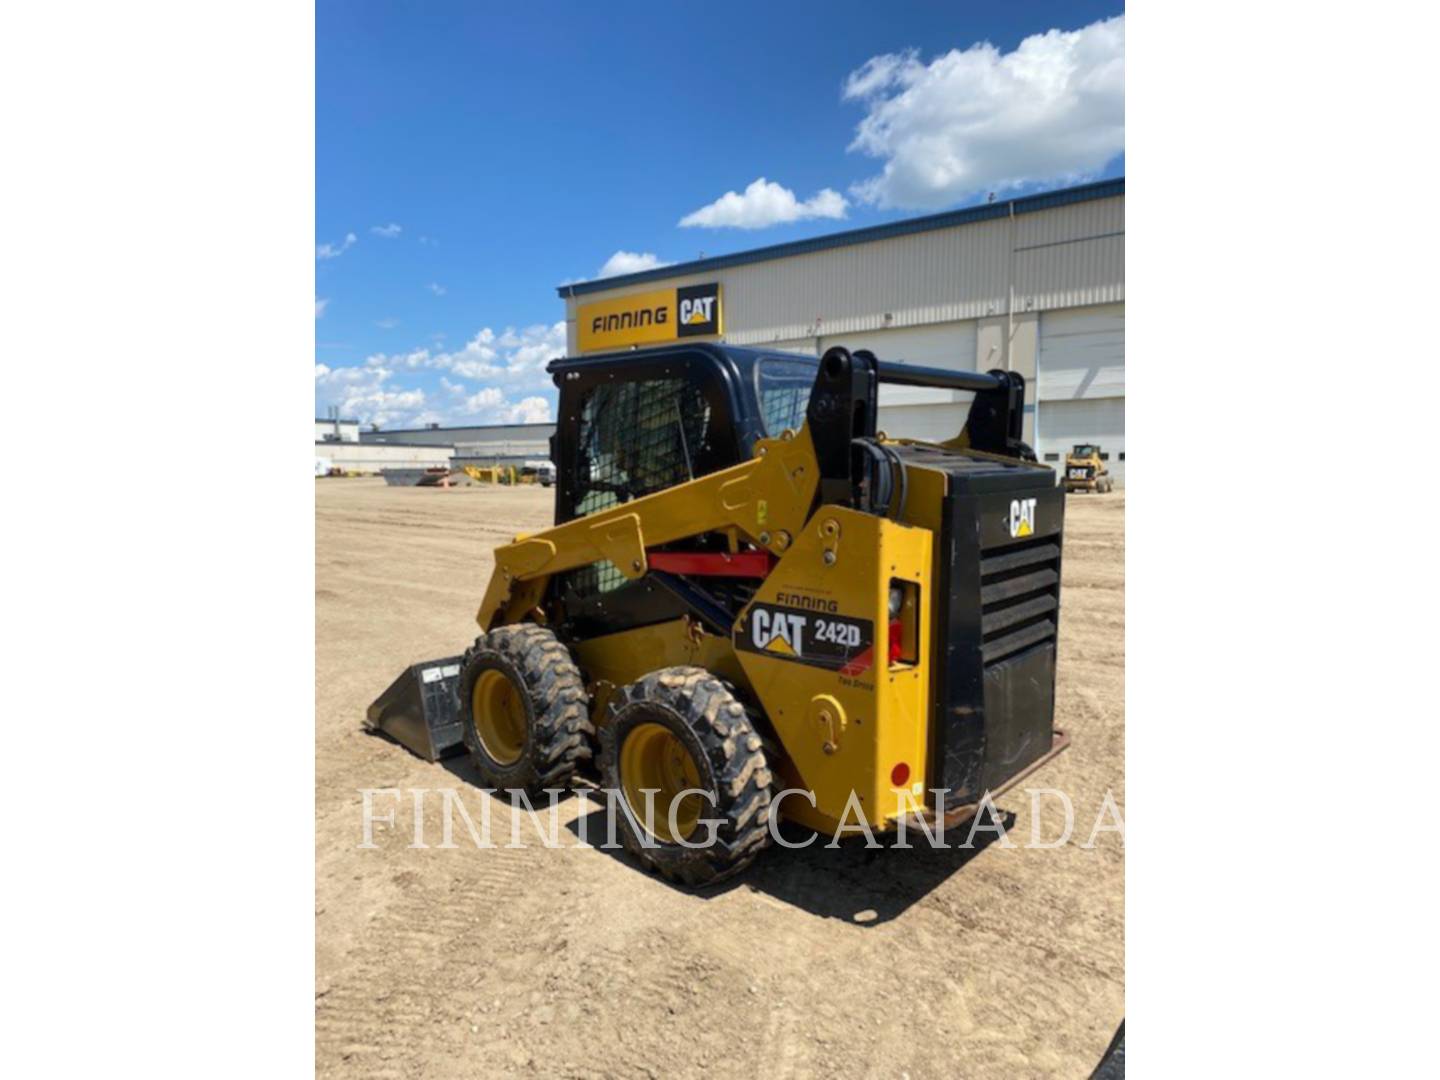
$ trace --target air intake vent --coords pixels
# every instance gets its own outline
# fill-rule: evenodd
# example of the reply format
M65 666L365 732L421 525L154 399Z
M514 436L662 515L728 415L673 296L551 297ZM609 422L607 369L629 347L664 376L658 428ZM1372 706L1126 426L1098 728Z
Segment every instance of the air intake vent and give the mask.
M1055 640L1058 615L1059 572L1060 548L1052 536L993 550L994 554L983 554L981 562L981 621L983 661L987 666L1039 643Z

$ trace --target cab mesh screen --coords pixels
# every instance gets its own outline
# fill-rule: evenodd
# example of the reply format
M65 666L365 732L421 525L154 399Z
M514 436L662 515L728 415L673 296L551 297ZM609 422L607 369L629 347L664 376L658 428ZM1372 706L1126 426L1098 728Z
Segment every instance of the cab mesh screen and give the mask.
M677 378L599 386L588 393L579 422L577 476L572 510L575 516L585 516L693 479L697 475L694 463L707 435L710 408L699 386ZM627 580L613 564L603 561L567 574L568 587L582 597L610 591Z

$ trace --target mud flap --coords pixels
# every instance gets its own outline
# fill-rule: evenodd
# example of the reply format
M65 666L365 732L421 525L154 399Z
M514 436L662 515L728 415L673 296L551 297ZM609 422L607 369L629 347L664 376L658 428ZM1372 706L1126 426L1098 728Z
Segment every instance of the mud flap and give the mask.
M463 749L462 726L459 713L458 686L463 657L456 656L415 664L408 668L368 707L365 724L367 729L384 733L422 758L433 762L450 753Z

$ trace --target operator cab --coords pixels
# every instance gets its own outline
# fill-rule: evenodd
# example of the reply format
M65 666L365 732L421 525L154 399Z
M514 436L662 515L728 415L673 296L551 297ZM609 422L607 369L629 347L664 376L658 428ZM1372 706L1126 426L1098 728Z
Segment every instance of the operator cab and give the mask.
M699 343L556 360L547 367L559 389L558 421L551 452L557 471L555 521L558 525L666 489L752 459L757 440L802 426L818 366L816 358L795 354ZM555 576L550 587L577 635L609 632L678 618L687 608L648 578L631 581L606 561ZM723 545L719 536L687 542L687 548ZM723 592L727 584L716 580L713 587Z
M759 438L777 436L787 428L798 429L803 421L818 362L809 356L703 344L555 360L548 367L560 391L559 418L552 454L558 473L556 524L659 491L750 459Z

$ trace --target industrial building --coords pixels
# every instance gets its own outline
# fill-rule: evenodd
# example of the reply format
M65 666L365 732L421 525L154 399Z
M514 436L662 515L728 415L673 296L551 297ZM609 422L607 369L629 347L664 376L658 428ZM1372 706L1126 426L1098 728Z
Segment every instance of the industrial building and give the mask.
M881 359L968 370L1006 369L1021 372L1027 381L1025 437L1045 462L1057 466L1073 443L1098 443L1118 486L1124 484L1124 179L1120 178L1070 188L557 288L566 308L570 356L693 339L819 355L833 345L872 350ZM880 387L880 427L889 435L938 440L955 436L963 423L970 394L899 386Z
M327 419L315 418L315 439L316 443L327 442L359 442L360 421L356 419L345 419L333 418Z
M317 474L336 469L340 472L374 474L388 468L444 466L448 464L454 452L452 444L439 445L434 441L412 442L396 438L384 445L373 445L362 442L359 419L315 418L315 451Z
M449 466L508 464L521 468L528 462L548 461L554 424L485 425L462 427L428 426L424 428L397 430L362 430L358 420L316 418L315 451L318 471L338 470L342 472L376 474L386 469Z
M359 439L367 445L395 444L399 443L453 447L455 464L511 464L519 466L528 461L548 461L550 457L550 438L556 429L553 423L444 427L434 423L423 428L360 432Z
M316 442L315 452L318 475L335 470L345 473L378 474L387 468L426 468L451 465L455 449L448 445L401 443L378 444L355 441L328 440Z

